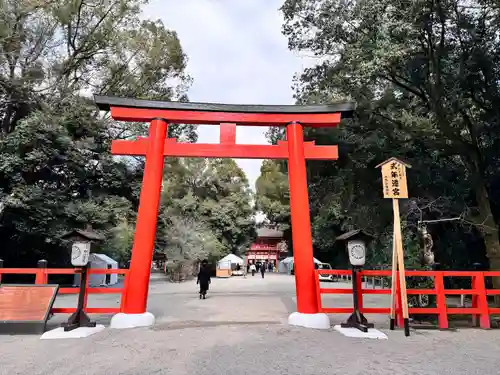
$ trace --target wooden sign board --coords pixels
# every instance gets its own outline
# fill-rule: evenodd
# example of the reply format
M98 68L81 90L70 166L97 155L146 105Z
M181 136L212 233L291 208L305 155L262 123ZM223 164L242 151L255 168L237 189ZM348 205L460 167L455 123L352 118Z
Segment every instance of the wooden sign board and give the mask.
M400 199L401 198L408 198L408 193L406 172L406 168L410 168L412 167L396 158L391 158L386 161L378 165L377 167L381 167L384 198Z
M51 310L57 294L59 285L31 285L2 284L0 287L0 333L7 333L11 334L16 333L43 333Z

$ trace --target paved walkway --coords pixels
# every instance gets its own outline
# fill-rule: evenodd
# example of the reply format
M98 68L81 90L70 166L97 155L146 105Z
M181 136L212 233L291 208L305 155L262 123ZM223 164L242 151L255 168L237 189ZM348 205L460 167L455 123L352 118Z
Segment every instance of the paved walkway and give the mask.
M169 284L155 276L150 285L149 310L157 316L157 323L154 327L128 330L107 330L85 339L77 340L39 340L39 336L0 336L0 374L60 375L99 374L110 375L121 374L128 375L167 374L184 375L247 374L328 375L385 374L468 374L497 374L500 363L500 331L467 329L455 332L423 331L414 332L406 339L401 331L387 331L387 316L369 317L377 327L388 334L389 340L382 341L347 338L334 331L318 331L286 326L286 318L295 306L293 277L281 275L267 275L263 281L258 275L251 277L213 280L208 300L199 301L195 283ZM90 306L112 306L118 303L118 297L101 295L90 298ZM350 296L330 296L325 302L328 306L349 306ZM56 301L57 306L75 306L75 296L64 296ZM58 315L49 322L55 327L67 317ZM332 316L332 323L340 323L346 316ZM100 316L98 321L108 325L110 317ZM367 306L384 301L374 299L366 301ZM383 299L387 296L369 296Z

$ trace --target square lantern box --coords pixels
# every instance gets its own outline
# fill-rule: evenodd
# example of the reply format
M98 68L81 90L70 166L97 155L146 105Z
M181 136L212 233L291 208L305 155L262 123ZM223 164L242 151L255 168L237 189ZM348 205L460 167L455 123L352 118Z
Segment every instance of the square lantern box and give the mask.
M356 328L363 332L368 332L368 329L374 327L373 323L369 323L359 309L358 300L358 273L364 265L366 260L366 250L367 244L374 238L361 230L353 230L342 235L336 238L336 241L341 241L346 243L349 258L352 268L353 303L353 312L346 322L341 324L341 328Z
M62 240L67 240L72 243L71 254L71 264L76 267L81 267L80 272L81 277L80 284L80 289L78 299L78 305L75 313L70 316L67 322L62 324L65 332L72 331L78 328L85 327L96 328L96 323L90 320L90 319L84 310L84 302L86 295L88 272L88 265L90 253L95 246L104 241L105 238L101 235L92 231L91 227L87 225L87 230L76 229L66 233L61 236Z

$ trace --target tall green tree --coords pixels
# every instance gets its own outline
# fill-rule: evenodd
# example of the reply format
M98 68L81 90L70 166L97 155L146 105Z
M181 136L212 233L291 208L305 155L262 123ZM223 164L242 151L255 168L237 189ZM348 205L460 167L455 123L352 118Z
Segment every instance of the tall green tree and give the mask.
M251 204L252 197L245 174L232 159L167 159L162 197L161 211L162 223L160 240L158 246L165 249L167 254L171 257L184 257L190 260L197 260L202 255L213 258L230 253L240 253L244 251L254 236L253 210ZM185 241L175 240L185 237Z
M0 255L9 265L31 265L43 256L53 263L68 259L58 239L62 231L90 223L98 230L106 232L125 221L133 224L142 172L141 162L110 156L111 139L133 137L147 130L137 124L117 123L99 113L88 97L93 93L168 100L187 100L186 92L191 80L184 72L187 60L176 33L165 28L161 21L140 20L142 0L5 0L0 3L0 236L3 242ZM171 135L193 140L197 137L192 126L179 125L168 129Z
M318 64L297 78L297 100L302 103L323 102L338 99L352 98L360 103L359 117L344 126L355 126L355 132L366 141L380 142L379 149L409 158L417 167L410 182L410 191L416 198L416 206L432 208L432 215L439 215L439 209L430 203L439 199L449 213L462 216L461 226L471 223L473 235L481 237L492 268L500 269L500 246L498 241L497 202L491 190L498 187L497 167L498 163L498 102L499 96L498 73L499 44L496 32L499 18L498 8L490 2L428 1L396 2L391 0L347 2L328 0L317 1L307 0L299 1L287 0L282 8L285 18L284 32L289 38L290 48L314 53L318 58ZM386 156L372 148L365 154L369 167ZM360 167L363 175L364 166L349 158L349 162L355 162L347 171ZM481 252L481 246L475 245L476 252ZM412 192L412 182L418 187ZM350 179L358 179L354 173Z
M256 182L255 209L263 213L266 217L268 223L277 224L281 229L285 230L289 228L290 216L289 190L288 177L286 173L282 171L282 164L273 160L264 160L261 167L261 173Z

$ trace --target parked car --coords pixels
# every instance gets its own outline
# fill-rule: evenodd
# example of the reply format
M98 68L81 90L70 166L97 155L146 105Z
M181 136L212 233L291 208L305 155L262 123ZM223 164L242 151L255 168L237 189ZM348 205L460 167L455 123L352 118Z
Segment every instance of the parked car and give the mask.
M321 274L321 272L319 274L319 280L322 281L326 281L333 282L334 280L334 275L332 274ZM331 270L332 268L330 264L326 263L318 263L317 265L317 269L321 271L321 270Z

